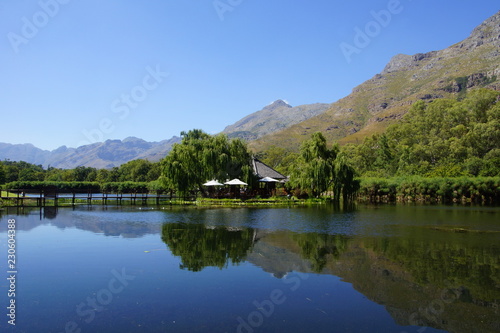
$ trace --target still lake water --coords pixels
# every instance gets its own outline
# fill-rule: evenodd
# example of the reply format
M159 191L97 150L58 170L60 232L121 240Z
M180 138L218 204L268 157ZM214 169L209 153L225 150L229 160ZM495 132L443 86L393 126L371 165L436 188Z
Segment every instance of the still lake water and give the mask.
M259 209L251 208L191 208L141 209L137 207L91 207L0 210L0 268L4 277L0 283L0 332L365 332L500 332L500 208L433 206L359 206L350 212L327 206ZM16 219L16 327L8 325L7 223L8 219Z

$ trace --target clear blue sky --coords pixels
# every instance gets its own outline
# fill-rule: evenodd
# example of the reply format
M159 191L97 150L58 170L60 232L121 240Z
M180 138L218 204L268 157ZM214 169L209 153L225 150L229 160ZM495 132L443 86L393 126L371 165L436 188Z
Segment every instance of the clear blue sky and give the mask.
M487 0L464 1L408 0L315 1L253 0L150 0L146 1L46 0L0 0L0 142L17 143L31 143L43 149L54 149L62 145L73 147L99 139L123 139L132 135L150 141L159 141L193 128L200 128L210 133L221 132L224 127L278 99L285 99L293 106L318 102L331 103L349 94L354 87L380 72L391 57L399 53L412 54L445 48L467 37L474 27L500 10L497 1ZM369 31L368 41L361 39L355 40L356 28ZM340 46L348 44L358 49L346 57ZM377 24L372 12L393 11L390 18L381 14Z

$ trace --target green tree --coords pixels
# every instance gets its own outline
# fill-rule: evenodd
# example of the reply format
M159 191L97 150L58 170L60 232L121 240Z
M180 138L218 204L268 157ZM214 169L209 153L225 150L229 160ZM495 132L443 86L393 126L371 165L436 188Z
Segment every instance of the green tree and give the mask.
M47 181L62 181L63 179L63 175L62 177L63 171L63 170L49 166L45 174L45 176L44 180Z
M110 171L106 169L98 169L97 172L96 176L95 181L101 183L111 182L110 177Z
M91 167L80 166L73 169L73 181L77 181L81 182L86 181L95 181L96 175L96 169Z
M486 89L477 89L468 92L466 98L461 100L445 99L438 99L431 102L417 101L399 123L390 126L385 133L366 138L362 144L358 146L349 145L343 149L351 162L356 165L362 175L367 176L387 177L397 175L447 176L454 177L468 174L473 176L482 175L495 176L499 174L498 169L495 165L494 150L500 148L500 103L498 103L498 92Z
M334 198L338 201L342 195L344 202L349 202L353 200L355 194L359 190L360 186L359 180L355 179L356 173L354 169L350 164L347 157L343 153L339 153L337 157L334 162L333 177L333 182Z
M36 165L22 161L4 161L3 163L4 167L6 182L11 182L20 180L25 181L39 181L44 180L45 175L45 171L41 165Z
M326 139L320 132L316 132L306 141L301 145L300 154L292 171L290 185L297 188L309 191L315 198L328 190L333 188L334 198L335 201L340 201L342 196L346 202L353 199L355 194L359 188L359 182L355 179L356 173L344 152L339 153L339 147L336 143L332 148L328 148Z
M276 146L273 145L263 152L261 154L259 157L263 162L284 175L290 175L292 169L295 162L298 157L298 153L287 151L285 148Z
M3 163L0 162L0 185L5 183L6 179L6 175L5 170Z
M155 180L159 177L157 177L154 179L149 179L148 175L153 167L153 163L149 161L141 159L133 160L121 165L119 168L120 177L120 181L124 181L145 182Z
M6 161L4 165L6 181L7 183L19 180L19 168L16 164L9 161Z
M310 139L302 143L300 150L300 154L291 175L291 185L303 189L310 190L312 195L316 197L327 190L332 183L334 171L334 162L339 149L337 145L330 149L327 146L326 140L322 133L317 132L312 134Z
M184 194L190 191L200 191L204 197L206 194L202 184L211 179L215 179L224 180L232 178L239 178L250 184L254 183L253 175L250 163L251 155L245 143L240 139L235 139L229 140L226 135L220 134L215 136L211 136L201 130L196 129L188 132L181 132L182 142L174 145L170 153L162 160L162 176L169 179L168 183L173 184L176 190Z
M30 168L24 168L19 171L18 178L19 181L43 181L44 177L43 171L36 171L36 169Z
M161 163L159 162L154 162L156 163L152 163L147 175L147 181L153 181L158 180L161 175Z

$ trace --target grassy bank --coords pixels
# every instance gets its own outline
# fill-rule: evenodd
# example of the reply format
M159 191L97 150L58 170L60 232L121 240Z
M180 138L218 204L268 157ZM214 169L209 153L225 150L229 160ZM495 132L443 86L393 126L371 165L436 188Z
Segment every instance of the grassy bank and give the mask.
M245 200L237 199L213 199L207 198L199 199L195 202L197 206L279 206L302 205L309 205L324 204L328 202L329 200L325 198L315 199L301 199L282 197L271 197L273 198L261 199L249 199Z
M15 194L5 191L1 190L3 191L0 191L0 197L17 197L17 194Z

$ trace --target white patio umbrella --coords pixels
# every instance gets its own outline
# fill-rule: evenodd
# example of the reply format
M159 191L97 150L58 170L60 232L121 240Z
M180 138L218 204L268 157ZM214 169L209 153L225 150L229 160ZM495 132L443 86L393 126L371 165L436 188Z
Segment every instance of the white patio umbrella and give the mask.
M248 184L238 179L234 179L230 181L223 183L226 185L248 185Z
M203 186L222 186L223 184L215 180L212 180L208 182L203 184Z
M268 183L273 182L279 182L279 181L273 178L269 177L265 177L261 179L260 178L259 182L264 182Z

